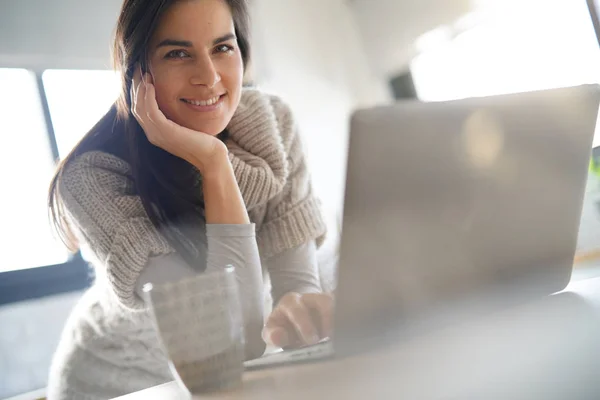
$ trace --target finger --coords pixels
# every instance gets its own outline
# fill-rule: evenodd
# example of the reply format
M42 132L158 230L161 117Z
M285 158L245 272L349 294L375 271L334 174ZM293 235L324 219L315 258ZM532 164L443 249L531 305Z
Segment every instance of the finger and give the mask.
M135 88L136 92L136 97L140 98L139 97L139 91L142 87L144 82L143 81L142 71L141 66L139 63L136 68L135 75L135 80L136 84Z
M281 305L281 310L288 319L295 331L304 343L305 344L316 344L320 339L316 327L310 315L309 310L301 301L297 300L292 303L284 304Z
M138 98L138 93L142 83L141 66L140 68L139 63L135 68L132 82L133 96L136 100L137 102Z
M130 86L130 109L133 115L134 114L135 116L135 97L134 82L132 79L132 82Z
M134 67L134 68L131 85L130 84L130 89L131 109L132 112L135 116L136 98L136 86L138 81L137 76L137 71L138 71L137 67Z
M263 330L263 338L266 342L271 344L277 347L283 348L289 346L291 342L290 337L288 330L283 327L273 323L267 323Z
M324 294L306 294L301 297L301 300L306 307L316 315L320 323L320 328L321 338L330 337L333 332L333 299L331 296Z
M144 79L145 83L155 84L154 83L154 81L153 76L151 72L145 72L144 75Z
M280 344L278 343L274 343L272 337L274 332L280 329L282 329L286 331L291 330L293 331L293 327L290 326L287 317L282 313L281 309L276 307L271 313L268 317L263 329L262 334L263 339L267 342L274 344Z
M164 122L161 116L165 116L159 109L156 99L156 94L154 85L146 78L148 74L144 74L144 101L145 105L144 114L152 124L156 125L161 122Z
M143 120L145 104L144 105L145 93L145 86L143 82L141 71L139 64L134 75L133 87L134 93L133 99L134 107L134 114L140 123L143 124Z
M166 118L164 114L159 108L156 98L156 92L154 84L150 82L151 80L149 74L146 74L146 84L144 84L144 114L149 122L153 125L159 130L164 128L168 129L173 127L174 123Z
M275 310L268 319L263 329L262 336L265 342L278 347L285 348L290 348L301 347L303 343L288 319L280 310Z

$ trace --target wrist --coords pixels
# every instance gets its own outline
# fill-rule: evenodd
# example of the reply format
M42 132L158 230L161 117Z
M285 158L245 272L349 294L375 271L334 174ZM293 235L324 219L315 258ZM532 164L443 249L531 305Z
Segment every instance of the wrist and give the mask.
M223 183L226 178L231 176L235 179L232 166L228 158L226 157L221 157L217 160L212 160L212 162L203 166L202 168L199 168L200 174L201 172L202 180L204 185L212 184Z
M219 176L231 169L231 164L229 158L227 146L223 145L218 147L209 158L201 159L194 158L191 162L200 172L204 180L208 179L213 176Z
M205 163L200 172L202 176L202 183L205 206L205 216L207 224L222 224L226 225L235 224L249 224L249 219L245 206L235 175L232 165L227 156L219 156L212 159L210 163Z

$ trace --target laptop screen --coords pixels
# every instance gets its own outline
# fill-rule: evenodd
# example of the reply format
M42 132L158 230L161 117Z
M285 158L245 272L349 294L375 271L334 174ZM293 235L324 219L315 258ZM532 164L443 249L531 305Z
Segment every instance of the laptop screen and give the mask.
M600 0L587 0L587 2L590 13L594 27L595 33L600 46Z

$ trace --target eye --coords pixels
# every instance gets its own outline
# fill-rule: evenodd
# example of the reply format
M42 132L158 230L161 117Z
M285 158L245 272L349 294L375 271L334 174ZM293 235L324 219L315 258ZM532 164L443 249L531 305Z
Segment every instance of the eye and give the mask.
M182 50L172 50L165 55L165 58L172 59L181 59L189 57L188 53L186 51Z
M215 50L218 53L230 53L234 51L234 50L233 46L229 45L220 45L216 47Z

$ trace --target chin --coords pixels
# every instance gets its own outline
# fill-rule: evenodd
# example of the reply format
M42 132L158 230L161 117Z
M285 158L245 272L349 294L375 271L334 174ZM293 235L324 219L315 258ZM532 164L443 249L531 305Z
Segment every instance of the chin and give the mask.
M201 124L195 124L197 125L193 130L207 134L211 136L216 136L223 132L226 128L228 124L217 124L213 125Z
M211 136L217 136L226 129L231 119L227 113L211 116L205 116L194 114L191 115L176 109L174 110L165 109L159 106L159 107L168 119L179 125L189 129L207 134Z
M213 136L217 136L226 129L228 123L226 123L223 121L186 121L180 124L189 129Z

